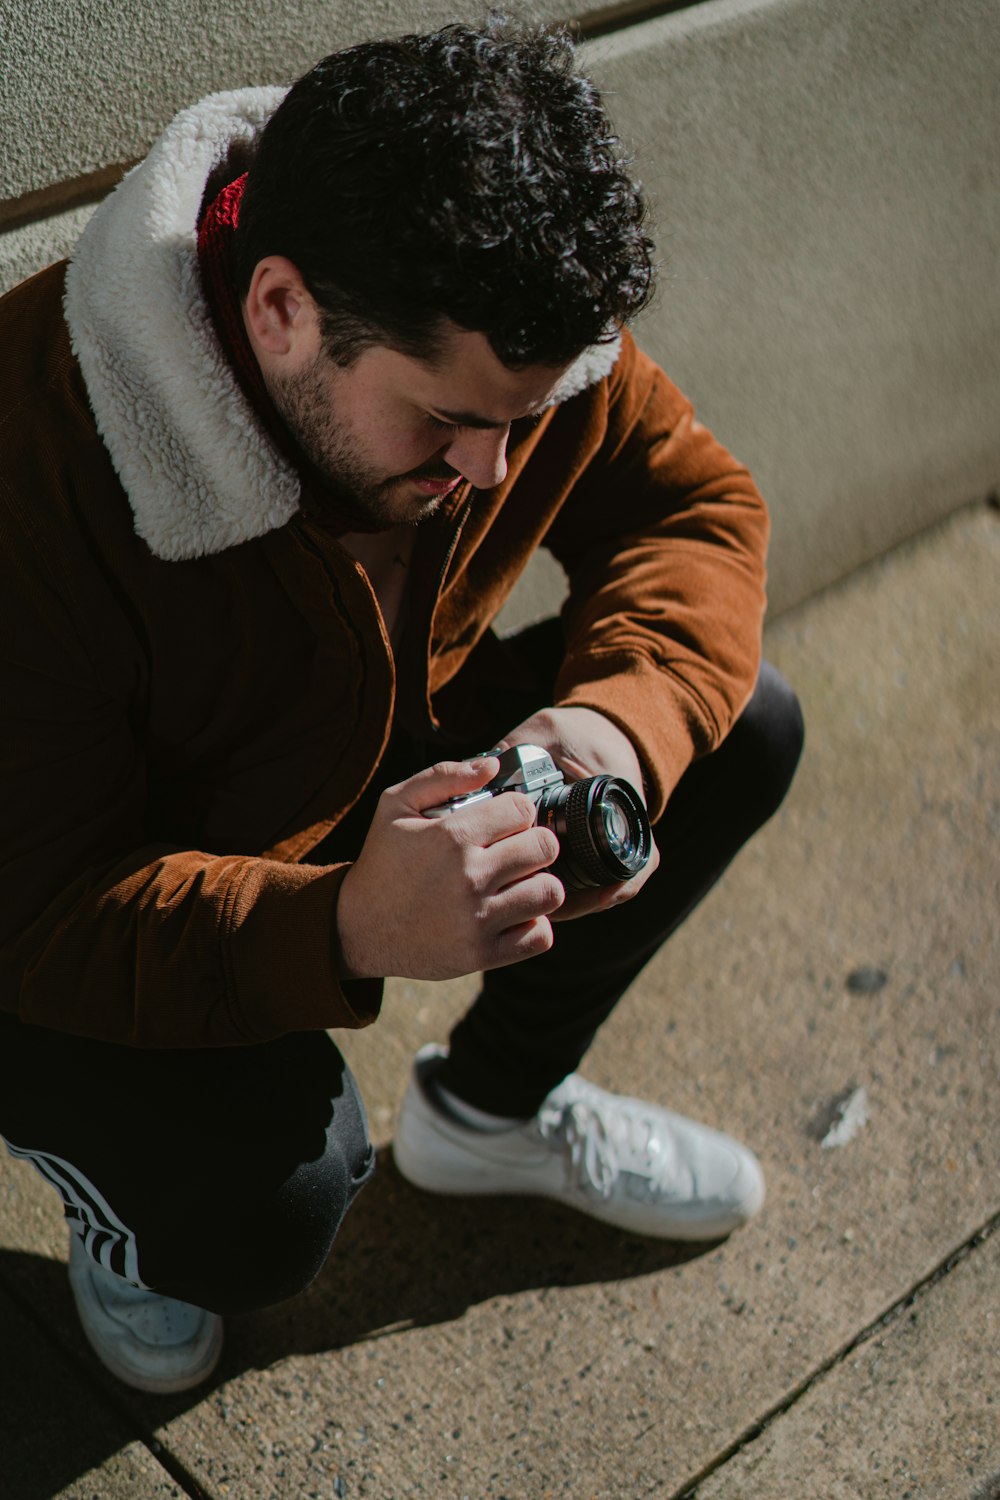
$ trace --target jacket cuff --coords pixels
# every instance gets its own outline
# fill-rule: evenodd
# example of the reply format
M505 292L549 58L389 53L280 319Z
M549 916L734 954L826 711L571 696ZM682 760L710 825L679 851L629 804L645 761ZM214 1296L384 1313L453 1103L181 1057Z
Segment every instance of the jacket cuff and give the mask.
M250 1042L261 1042L289 1032L333 1028L357 1029L373 1022L380 1012L383 988L381 980L344 981L338 976L334 950L335 917L340 885L349 866L304 866L257 859L253 863L234 900L228 940L228 963L234 1026Z
M677 686L665 678L664 671L641 657L620 653L594 654L587 657L587 681L565 685L568 673L565 669L556 696L557 706L579 706L596 710L614 723L631 741L643 766L645 799L651 822L655 823L663 814L670 795L700 749L704 734L703 716Z

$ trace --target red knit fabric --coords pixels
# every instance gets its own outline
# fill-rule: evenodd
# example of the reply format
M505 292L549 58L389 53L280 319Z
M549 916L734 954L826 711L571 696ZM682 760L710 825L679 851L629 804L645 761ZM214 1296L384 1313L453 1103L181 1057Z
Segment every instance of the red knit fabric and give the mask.
M302 486L302 509L320 519L325 528L339 535L352 531L381 530L343 496L333 495L293 437L271 399L247 335L236 289L232 261L232 242L246 179L245 173L223 188L205 210L198 231L197 249L204 292L218 338L241 389L273 443L298 472Z

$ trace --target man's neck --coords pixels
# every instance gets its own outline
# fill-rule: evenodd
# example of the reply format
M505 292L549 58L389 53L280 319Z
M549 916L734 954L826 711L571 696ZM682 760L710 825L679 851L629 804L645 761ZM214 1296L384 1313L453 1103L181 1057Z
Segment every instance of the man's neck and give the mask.
M417 531L413 525L402 523L385 531L370 533L354 532L345 534L339 538L341 545L364 569L377 599L387 633L394 648L398 645L405 620L409 590L410 566Z

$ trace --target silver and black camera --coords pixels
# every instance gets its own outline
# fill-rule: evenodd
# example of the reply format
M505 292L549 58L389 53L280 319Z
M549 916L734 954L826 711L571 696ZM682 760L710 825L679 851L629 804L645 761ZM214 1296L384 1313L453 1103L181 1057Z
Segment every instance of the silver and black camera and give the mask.
M536 804L536 824L549 828L559 839L560 853L551 868L569 892L630 880L644 868L650 856L652 843L650 826L644 805L633 787L624 779L603 774L567 783L547 752L536 745L518 745L499 754L500 773L484 787L425 811L425 817L442 817L504 792L521 791Z

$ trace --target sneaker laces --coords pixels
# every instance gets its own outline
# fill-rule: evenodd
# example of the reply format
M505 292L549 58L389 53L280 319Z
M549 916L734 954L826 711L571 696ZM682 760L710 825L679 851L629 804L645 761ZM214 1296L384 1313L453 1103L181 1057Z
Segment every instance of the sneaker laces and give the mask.
M653 1196L675 1186L680 1163L670 1134L633 1102L617 1099L573 1076L546 1098L537 1116L537 1130L541 1139L564 1150L569 1182L608 1201L614 1193L621 1175L630 1177L629 1190L637 1196Z

